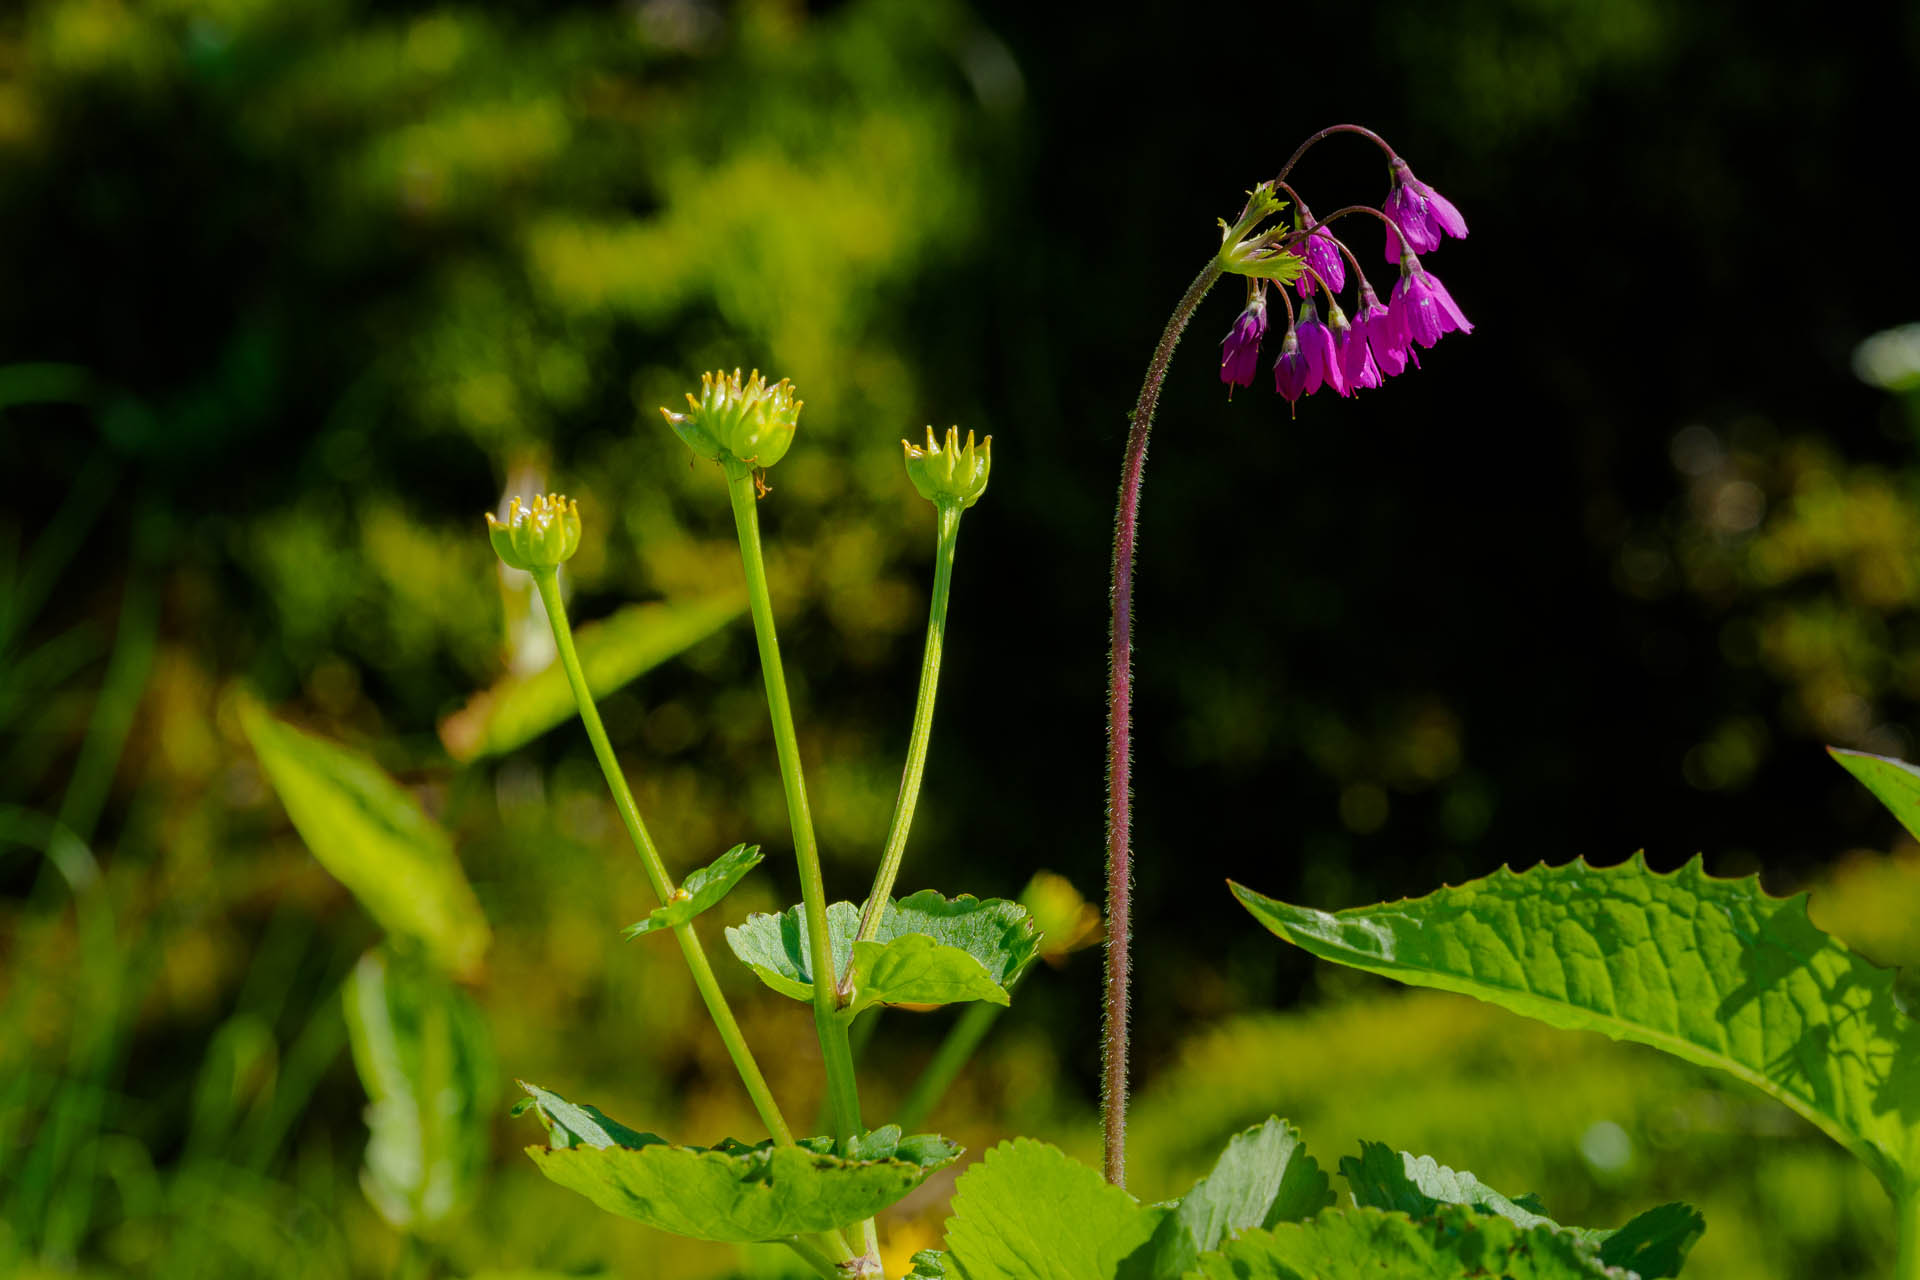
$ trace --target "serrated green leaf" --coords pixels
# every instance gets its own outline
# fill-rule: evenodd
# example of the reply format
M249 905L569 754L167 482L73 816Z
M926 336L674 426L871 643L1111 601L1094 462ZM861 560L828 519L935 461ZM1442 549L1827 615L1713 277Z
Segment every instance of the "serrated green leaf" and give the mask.
M1871 791L1914 838L1920 841L1920 769L1901 760L1861 752L1829 747L1830 754Z
M389 934L420 942L439 966L462 977L476 971L490 940L489 927L445 832L424 813L414 798L363 755L288 726L251 701L242 706L241 723L261 764L294 825L317 860L350 891Z
M1342 1157L1339 1169L1350 1185L1355 1203L1367 1207L1406 1213L1417 1221L1429 1217L1442 1204L1457 1204L1505 1218L1525 1230L1537 1227L1567 1231L1599 1247L1599 1258L1608 1265L1628 1268L1645 1280L1658 1280L1677 1275L1684 1258L1705 1227L1699 1212L1684 1204L1669 1204L1641 1214L1616 1231L1563 1226L1547 1216L1537 1196L1506 1197L1466 1171L1456 1171L1427 1157L1398 1152L1382 1144L1363 1141L1361 1158Z
M1725 1071L1788 1104L1866 1162L1897 1197L1905 1177L1920 1176L1920 1028L1895 1002L1892 973L1872 965L1810 924L1804 894L1782 899L1766 896L1754 878L1726 880L1707 877L1698 859L1667 875L1655 874L1637 854L1630 862L1603 869L1578 862L1516 874L1508 870L1418 899L1330 914L1280 903L1234 884L1239 900L1275 934L1321 957L1413 984L1469 994L1562 1028L1596 1031L1653 1046L1688 1061Z
M417 955L396 955L378 947L363 956L343 987L343 1006L352 1058L369 1100L365 1113L369 1134L360 1183L367 1198L389 1223L404 1230L422 1231L460 1215L474 1199L490 1155L487 1116L495 1104L499 1086L485 1019L467 996Z
M1308 1222L1248 1230L1216 1252L1204 1255L1189 1276L1202 1280L1465 1280L1469 1277L1498 1277L1510 1280L1631 1280L1627 1273L1604 1266L1592 1244L1544 1226L1526 1230L1501 1217L1479 1214L1466 1206L1441 1206L1430 1218L1417 1222L1404 1214L1366 1207L1324 1212Z
M733 847L710 864L691 873L684 879L675 898L652 911L649 916L624 931L624 937L631 938L687 923L722 900L742 878L760 862L763 856L759 847L741 844Z
M921 1250L912 1255L911 1262L912 1269L905 1280L946 1280L947 1275L944 1252L935 1250Z
M1686 1256L1705 1230L1705 1221L1700 1212L1689 1205L1677 1202L1662 1205L1638 1215L1622 1227L1600 1239L1600 1257L1608 1265L1629 1270L1645 1280L1668 1280L1679 1275Z
M689 1238L726 1243L762 1242L835 1229L868 1217L906 1197L931 1174L958 1159L962 1149L930 1134L902 1140L896 1126L857 1136L849 1146L866 1158L834 1156L832 1138L818 1138L787 1146L726 1140L709 1148L675 1145L617 1124L592 1107L571 1104L548 1091L523 1083L557 1145L526 1148L544 1175L613 1213Z
M1040 942L1023 907L1010 901L963 896L951 900L929 889L889 904L874 941L854 943L860 908L846 901L828 907L828 933L836 970L843 970L852 958L852 1001L844 1012L848 1017L875 1004L943 1004L974 1000L1007 1005L1007 989L1034 959ZM772 988L800 1001L813 998L809 938L803 909L797 906L779 914L755 914L725 932L730 948Z
M603 620L582 625L575 632L576 645L591 692L602 698L717 632L746 608L745 593L729 593L695 600L629 605ZM509 753L576 714L572 691L558 662L530 675L509 677L471 698L465 707L441 721L440 736L451 757L464 763L486 756Z
M1464 1205L1501 1216L1524 1228L1539 1226L1559 1227L1553 1220L1486 1186L1469 1172L1453 1170L1426 1156L1417 1157L1381 1144L1363 1141L1361 1158L1342 1157L1338 1168L1350 1185L1355 1202L1368 1207L1404 1212L1417 1219L1425 1218L1441 1203Z
M1164 1206L1144 1207L1123 1190L1107 1183L1099 1172L1073 1160L1055 1147L1022 1137L996 1146L958 1179L946 1232L946 1272L963 1280L1114 1280L1128 1257L1145 1248L1168 1211Z
M1200 1254L1215 1250L1231 1234L1250 1227L1270 1227L1279 1223L1307 1219L1334 1202L1327 1176L1305 1152L1298 1131L1275 1117L1231 1138L1211 1172L1193 1186L1156 1230L1144 1259L1147 1275L1173 1279L1195 1266Z

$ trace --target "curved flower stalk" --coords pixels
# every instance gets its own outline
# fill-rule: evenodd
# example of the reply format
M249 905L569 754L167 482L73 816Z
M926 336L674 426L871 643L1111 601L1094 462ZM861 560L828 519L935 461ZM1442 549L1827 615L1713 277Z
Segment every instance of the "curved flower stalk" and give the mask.
M1267 285L1274 282L1288 318L1273 371L1276 392L1293 404L1324 387L1345 398L1419 365L1417 348L1430 347L1447 332L1471 333L1472 325L1437 278L1424 269L1417 255L1434 251L1445 236L1465 237L1466 221L1452 203L1420 179L1380 136L1356 124L1339 124L1308 137L1274 179L1255 186L1234 222L1222 221L1222 245L1180 298L1153 352L1130 421L1117 506L1111 573L1107 868L1108 930L1102 1080L1105 1174L1110 1183L1124 1186L1131 916L1131 660L1133 569L1139 502L1147 445L1161 388L1175 348L1203 298L1224 274L1247 278L1249 299L1222 343L1220 379L1230 387L1252 385L1262 343L1268 332ZM1389 162L1389 190L1381 206L1349 205L1321 219L1313 216L1287 179L1306 150L1335 134L1358 134L1381 148ZM1356 256L1331 228L1352 216L1370 217L1386 228L1389 262L1398 264L1401 276L1383 304ZM1351 283L1356 293L1351 323L1336 296ZM1272 222L1292 200L1295 215L1283 226Z

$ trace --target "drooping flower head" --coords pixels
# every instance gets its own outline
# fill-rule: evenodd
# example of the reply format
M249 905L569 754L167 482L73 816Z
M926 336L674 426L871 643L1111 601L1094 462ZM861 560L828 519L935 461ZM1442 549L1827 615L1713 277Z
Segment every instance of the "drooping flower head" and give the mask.
M1473 327L1436 276L1424 270L1415 257L1409 264L1403 264L1403 273L1393 292L1391 310L1394 328L1398 334L1422 347L1432 347L1444 333L1455 331L1470 333Z
M1396 155L1390 159L1392 187L1382 210L1405 237L1407 246L1417 253L1431 252L1439 247L1443 235L1464 239L1468 233L1464 218L1450 201L1414 175L1405 162ZM1385 255L1388 262L1401 262L1402 239L1389 228L1386 235Z
M1383 382L1382 374L1368 347L1365 336L1351 325L1342 311L1334 304L1331 323L1335 353L1345 390L1343 394L1351 395L1360 389L1378 388Z
M1346 269L1343 257L1331 232L1324 226L1316 227L1295 246L1295 251L1302 256L1307 270L1303 270L1297 283L1297 291L1302 298L1312 297L1318 286L1315 275L1325 282L1328 288L1337 293L1345 287Z
M1305 394L1312 394L1324 384L1343 397L1348 393L1336 353L1333 334L1329 327L1319 320L1315 303L1308 301L1302 303L1297 331L1299 347L1306 364Z
M1221 381L1234 386L1251 386L1256 372L1260 345L1268 324L1265 283L1261 280L1250 291L1247 306L1237 318L1222 343Z
M1409 362L1410 350L1406 337L1400 330L1390 307L1380 302L1369 283L1363 282L1361 289L1362 305L1354 321L1356 341L1364 340L1370 357L1375 363L1383 378L1397 376L1405 370Z
M1290 327L1283 340L1281 352L1274 365L1275 390L1291 403L1296 403L1300 397L1308 391L1307 384L1310 372L1306 357L1302 353L1300 344L1295 330Z

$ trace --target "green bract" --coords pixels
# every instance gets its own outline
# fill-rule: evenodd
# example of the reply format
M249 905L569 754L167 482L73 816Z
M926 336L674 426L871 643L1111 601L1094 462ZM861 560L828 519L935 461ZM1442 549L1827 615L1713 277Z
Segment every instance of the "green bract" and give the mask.
M971 507L986 490L991 464L991 435L977 446L970 430L962 446L957 426L948 428L943 449L929 425L926 446L922 448L902 439L907 472L918 492L937 506L956 505L961 509Z
M899 1201L961 1154L961 1148L932 1134L904 1138L896 1125L849 1137L845 1156L833 1154L834 1140L814 1137L796 1145L748 1144L727 1140L710 1148L681 1146L618 1124L591 1107L576 1105L536 1086L520 1082L530 1096L518 1110L532 1108L547 1127L549 1144L526 1149L546 1177L583 1195L605 1210L690 1238L727 1243L772 1241L839 1228L866 1218Z
M577 503L559 494L536 496L530 506L524 506L518 497L512 498L505 521L498 520L491 512L486 514L490 540L501 560L512 568L528 571L553 569L573 556L580 542L581 526Z
M727 465L764 469L776 464L790 448L803 402L795 398L794 389L786 378L772 385L755 369L744 382L737 367L730 376L719 372L703 373L700 397L688 393L689 412L680 414L662 407L660 411L679 436L699 457Z
M758 846L736 845L710 864L688 875L670 901L655 909L644 919L624 930L624 937L633 938L661 929L669 929L688 922L723 899L741 879L763 859Z

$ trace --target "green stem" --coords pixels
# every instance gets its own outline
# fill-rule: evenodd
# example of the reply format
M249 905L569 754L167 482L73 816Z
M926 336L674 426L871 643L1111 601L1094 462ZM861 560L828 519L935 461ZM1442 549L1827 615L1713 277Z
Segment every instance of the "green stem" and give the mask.
M953 563L963 508L957 503L939 503L935 574L920 681L901 785L878 872L862 914L856 941L868 941L876 937L890 893L898 874L921 787L937 692ZM841 978L842 995L850 994L851 972Z
M908 1133L918 1132L1003 1011L1003 1007L983 1002L970 1003L957 1020L897 1111L892 1120Z
M798 1237L790 1237L780 1241L794 1251L813 1271L829 1280L844 1280L844 1273L840 1271L832 1257L818 1246Z
M1920 1180L1915 1180L1906 1186L1896 1201L1898 1236L1898 1254L1893 1280L1920 1280Z
M728 489L737 530L780 771L792 829L808 933L815 1024L822 1051L836 1139L842 1144L863 1128L846 1022L840 1017L833 978L835 972L828 930L824 882L800 760L797 739L775 628L757 518L756 487L752 469L742 463L728 466Z
M617 808L656 895L664 905L676 891L662 859L645 826L606 733L577 654L554 568L534 572L534 579L550 621L560 659L574 694L579 712ZM692 977L759 1116L778 1145L791 1145L794 1139L716 979L699 938L689 923L673 929Z

